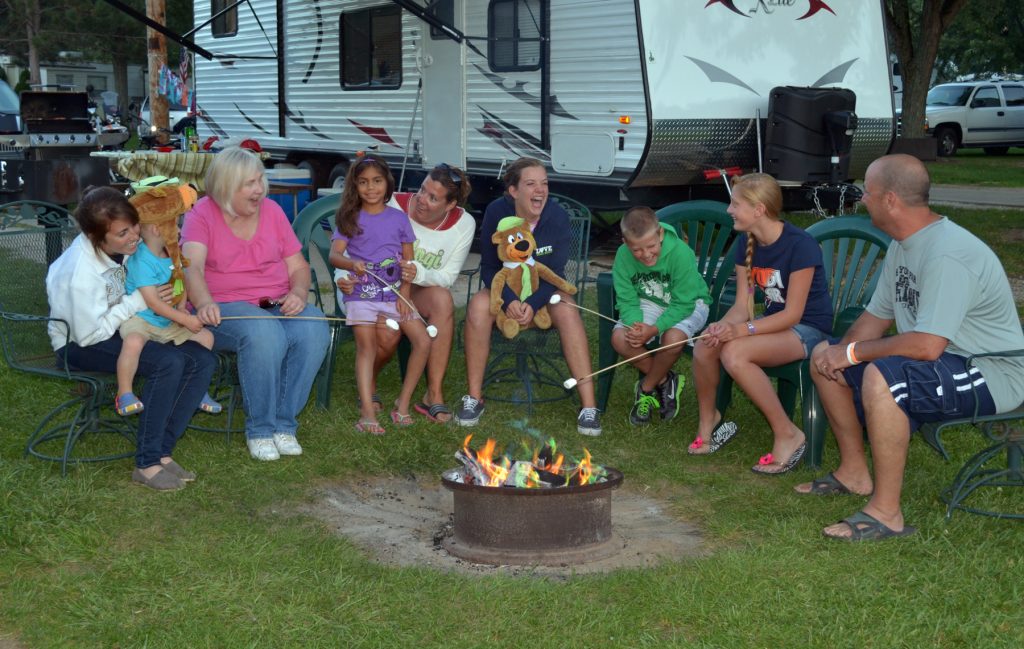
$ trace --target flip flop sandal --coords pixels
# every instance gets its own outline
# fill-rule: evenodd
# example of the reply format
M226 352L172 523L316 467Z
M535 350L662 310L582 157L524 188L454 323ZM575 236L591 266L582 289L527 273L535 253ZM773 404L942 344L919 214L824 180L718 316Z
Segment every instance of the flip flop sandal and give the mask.
M422 402L414 404L414 410L434 422L441 424L448 424L452 419L452 414L449 408L444 403L437 403L428 405ZM443 414L447 414L449 419L441 419L437 416Z
M857 495L836 478L833 472L830 472L826 475L812 481L810 490L806 492L796 492L800 494L809 494L826 496L831 495Z
M411 414L405 414L399 413L397 409L390 412L390 416L393 423L400 427L408 427L413 425L414 421Z
M721 421L712 432L709 441L699 439L695 439L688 449L688 453L692 455L709 455L715 453L732 440L738 431L738 427L734 422L728 421ZM694 453L695 450L701 448L706 445L709 450L705 453Z
M378 393L373 393L371 398L371 402L373 403L375 410L379 411L382 410L383 404L382 399ZM357 398L357 408L361 409L361 399Z
M369 420L361 420L355 424L355 429L359 432L369 433L375 435L384 435L386 431L377 421Z
M822 532L826 538L843 541L879 541L884 539L911 535L916 532L916 528L905 525L902 531L894 531L879 520L862 510L838 522L848 525L851 531L851 536L841 536Z
M801 460L806 450L806 441L796 449L778 471L771 471L760 469L759 467L775 464L773 454L769 453L759 458L758 465L751 468L752 472L763 475L781 475L792 471Z

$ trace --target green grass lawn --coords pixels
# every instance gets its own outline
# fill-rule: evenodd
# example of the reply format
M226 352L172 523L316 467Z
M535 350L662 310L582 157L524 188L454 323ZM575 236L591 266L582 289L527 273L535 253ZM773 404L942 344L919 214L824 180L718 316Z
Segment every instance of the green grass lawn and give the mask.
M737 440L712 457L696 458L685 453L697 425L692 385L685 388L683 412L673 423L636 430L625 423L634 373L619 369L601 437L584 439L575 432L575 403L540 406L530 421L576 454L585 443L597 461L623 470L626 488L662 500L671 514L702 529L705 553L697 558L667 562L658 567L560 579L492 574L470 576L424 568L384 567L318 519L298 512L324 485L369 476L436 476L450 465L466 431L432 425L419 416L414 427L378 438L354 432L353 345L346 345L339 354L330 411L309 406L300 419L304 456L266 464L250 460L239 435L227 444L222 436L190 432L181 442L175 457L201 477L181 493L159 494L130 485L131 460L74 468L62 479L57 466L21 456L23 443L40 418L66 396L67 386L0 369L0 647L503 647L542 644L572 647L1019 647L1022 642L1022 524L957 513L948 523L938 495L965 459L984 446L979 434L965 429L947 435L953 459L947 464L917 439L911 444L904 503L906 520L920 529L915 536L879 544L849 544L822 539L820 528L860 509L864 498L796 496L791 486L820 474L805 468L777 478L752 475L749 469L772 444L763 420L740 395L728 415L741 425ZM989 240L1015 275L1022 275L1020 244L1004 240L1003 232L1024 228L1024 211L957 211L954 217ZM524 415L514 407L491 403L476 434L509 442L519 437L510 423ZM450 404L465 386L461 357L455 354L447 382ZM398 373L393 365L382 372L380 387L386 402L398 392ZM825 452L825 468L833 468L838 455L831 438ZM1024 504L1024 493L1015 491L1002 497ZM596 348L596 322L589 320L592 348Z
M945 158L941 157L927 165L933 184L968 185L987 187L1024 187L1024 148L1016 147L1009 150L1008 154L1001 156L989 156L980 149L963 149L954 156Z

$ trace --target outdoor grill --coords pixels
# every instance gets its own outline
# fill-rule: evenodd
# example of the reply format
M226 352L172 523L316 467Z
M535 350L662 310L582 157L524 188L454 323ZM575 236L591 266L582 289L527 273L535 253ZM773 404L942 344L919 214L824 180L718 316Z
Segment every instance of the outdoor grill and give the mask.
M90 158L90 153L99 148L99 136L93 127L88 109L88 96L85 92L62 91L26 91L21 94L21 113L24 129L22 134L4 136L6 146L23 151L23 158L7 159L3 182L4 192L21 192L22 198L60 204L76 202L84 188L90 185L106 185L109 181L109 162L103 158Z

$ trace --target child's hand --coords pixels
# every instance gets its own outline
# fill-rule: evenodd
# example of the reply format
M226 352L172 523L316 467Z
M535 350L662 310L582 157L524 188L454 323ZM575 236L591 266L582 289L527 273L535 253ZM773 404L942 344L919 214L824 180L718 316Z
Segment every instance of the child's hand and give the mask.
M366 266L364 261L357 261L359 260L353 262L353 266L352 273L358 276L366 276Z
M397 308L399 314L404 318L412 314L412 311L410 307L406 302L402 300L398 300L396 304Z
M735 337L733 333L733 325L722 321L718 321L708 326L705 332L708 336L708 338L703 339L705 344L709 346L714 347L731 340Z
M347 275L343 277L339 277L336 281L336 284L343 294L349 295L352 294L356 282L352 277L352 275Z
M199 333L203 329L204 325L197 316L189 314L185 316L185 321L183 324L191 333Z
M657 328L651 326L642 322L633 322L632 326L626 330L626 341L633 347L643 347L651 337L657 334Z

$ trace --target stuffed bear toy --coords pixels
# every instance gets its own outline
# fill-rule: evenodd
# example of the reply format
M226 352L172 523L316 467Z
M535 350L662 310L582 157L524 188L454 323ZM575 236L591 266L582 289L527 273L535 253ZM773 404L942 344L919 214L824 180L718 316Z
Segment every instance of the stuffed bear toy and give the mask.
M171 283L175 289L171 304L176 307L184 297L184 268L190 264L180 251L178 221L180 216L190 209L197 199L197 191L188 184L179 182L176 178L153 177L131 184L136 193L128 199L138 211L141 225L153 224L158 227L172 265Z
M497 254L504 266L493 278L490 288L490 313L496 316L496 325L506 338L514 338L522 328L518 322L507 317L503 310L503 291L506 285L519 296L519 300L523 302L538 289L541 279L570 295L576 293L576 288L545 265L532 259L536 243L531 231L522 218L510 216L500 220L491 239L497 248ZM535 311L532 324L541 329L551 328L550 315L545 305Z

